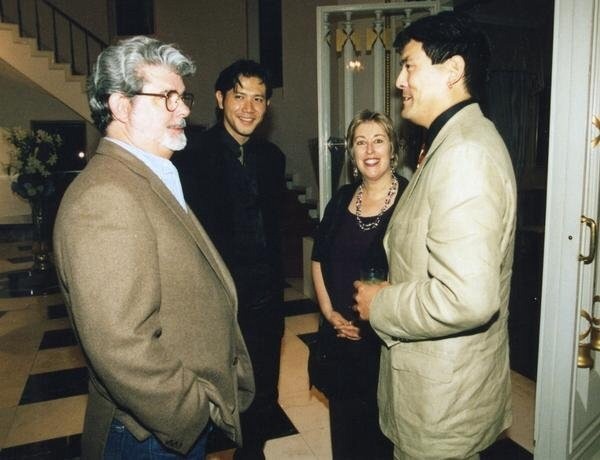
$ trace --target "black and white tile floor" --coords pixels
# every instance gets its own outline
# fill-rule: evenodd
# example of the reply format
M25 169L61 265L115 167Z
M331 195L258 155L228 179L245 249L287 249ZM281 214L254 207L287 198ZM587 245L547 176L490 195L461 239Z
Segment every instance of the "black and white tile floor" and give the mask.
M78 458L80 454L80 438L87 395L87 372L82 355L69 324L62 298L58 292L40 296L6 297L6 288L0 279L0 459L65 459ZM272 438L267 442L265 453L268 459L326 460L331 458L327 399L317 391L309 389L306 368L308 349L302 339L316 331L318 318L315 304L302 295L302 279L290 279L286 294L286 327L282 347L280 385L280 399L281 413L272 419ZM499 442L481 456L485 459L530 459L533 441L533 383L513 372L513 387L515 410L515 424L509 433L510 438ZM30 246L21 244L0 244L0 274L28 268L31 264ZM208 460L229 460L233 454L232 444L218 435L211 440Z

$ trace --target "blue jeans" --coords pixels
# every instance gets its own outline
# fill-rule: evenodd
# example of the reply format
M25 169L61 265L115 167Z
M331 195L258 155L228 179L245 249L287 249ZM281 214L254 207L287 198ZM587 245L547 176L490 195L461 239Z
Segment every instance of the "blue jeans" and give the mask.
M180 454L167 448L153 435L141 442L136 439L127 429L122 423L113 418L104 452L104 460L148 460L171 459L176 460L187 459L192 460L204 459L206 454L206 447L208 436L212 429L210 421L188 453L185 455Z

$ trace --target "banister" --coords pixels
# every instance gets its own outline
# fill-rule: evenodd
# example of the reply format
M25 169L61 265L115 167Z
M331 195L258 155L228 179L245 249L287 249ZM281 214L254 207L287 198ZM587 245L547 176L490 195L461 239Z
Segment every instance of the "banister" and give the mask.
M57 7L46 0L36 0L36 2L41 1L51 9L57 13L69 22L82 31L87 35L88 35L95 41L103 48L105 48L109 45L93 33L87 29L74 19L65 13Z
M90 38L101 51L109 45L106 42L90 31L59 8L45 0L35 0L33 14L35 15L34 22L35 31L33 32L37 41L38 49L43 49L39 7L40 3L50 10L51 23L47 26L52 28L52 46L55 57L55 61L59 62L59 43L57 27L57 16L62 20L66 21L68 27L69 53L69 57L73 72L76 73L81 70L89 75L91 66L89 65L96 56L90 56ZM19 28L19 32L21 36L25 36L23 10L21 6L21 0L14 0L14 3L10 3L5 0L0 0L0 20L3 21L17 23ZM85 68L81 69L77 67L77 59L75 53L75 47L73 33L73 28L75 28L84 35ZM8 15L7 4L16 5L16 18Z

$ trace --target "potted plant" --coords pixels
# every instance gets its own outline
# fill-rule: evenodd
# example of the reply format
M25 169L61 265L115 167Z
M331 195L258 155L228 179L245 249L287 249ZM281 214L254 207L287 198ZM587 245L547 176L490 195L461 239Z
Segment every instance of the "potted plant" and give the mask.
M53 175L59 158L59 147L63 144L60 135L54 135L42 130L31 131L18 127L7 129L6 139L11 147L9 151L10 160L6 168L7 173L12 179L11 185L12 191L28 201L31 207L33 228L33 242L34 270L46 270L50 264L48 252L49 242L49 229L47 223L47 201L55 192L54 179Z

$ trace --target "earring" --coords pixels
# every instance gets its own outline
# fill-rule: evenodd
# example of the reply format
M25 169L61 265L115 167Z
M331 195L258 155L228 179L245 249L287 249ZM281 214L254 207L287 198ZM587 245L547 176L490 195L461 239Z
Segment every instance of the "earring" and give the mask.
M353 169L353 176L356 180L357 178L358 180L359 174L358 170L356 166L354 166Z
M397 156L395 155L393 155L390 160L390 168L392 172L394 172L397 166Z

